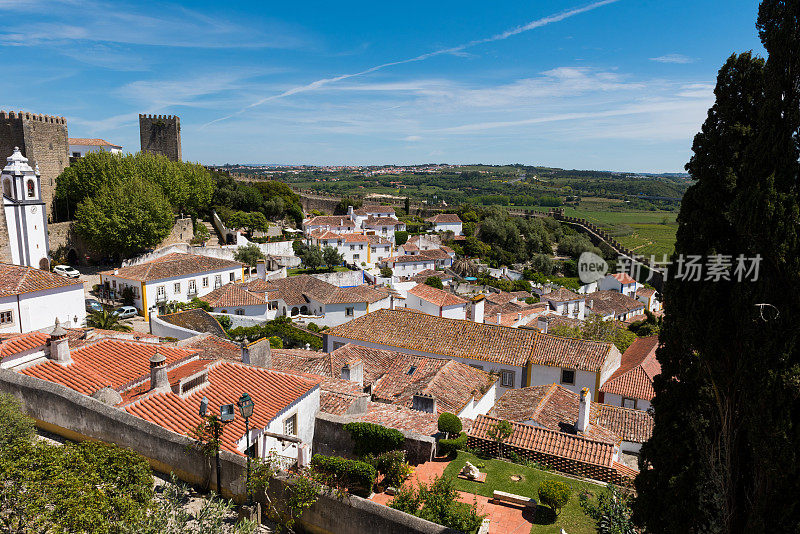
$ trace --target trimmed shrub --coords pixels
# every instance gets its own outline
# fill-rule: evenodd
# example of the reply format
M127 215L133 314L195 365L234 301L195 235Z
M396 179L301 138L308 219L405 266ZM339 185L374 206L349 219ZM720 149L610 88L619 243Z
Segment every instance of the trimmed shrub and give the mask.
M376 471L374 467L366 462L338 457L329 457L316 454L312 457L311 464L312 468L319 473L330 477L330 484L347 488L351 493L365 497L369 496L373 484L376 478Z
M463 450L466 448L467 440L467 434L462 432L457 438L451 439L445 439L439 440L438 445L440 454L449 456L455 454L459 450Z
M373 423L357 422L345 424L343 428L349 433L355 444L353 453L359 456L364 456L370 454L378 456L386 452L402 448L405 438L402 433L397 430L384 427Z
M540 502L550 507L558 517L562 509L569 501L572 491L570 486L564 482L553 480L548 480L541 483L538 489L538 494Z
M438 419L438 430L447 434L448 438L452 435L458 435L462 429L462 424L459 418L454 414L447 412L443 412Z

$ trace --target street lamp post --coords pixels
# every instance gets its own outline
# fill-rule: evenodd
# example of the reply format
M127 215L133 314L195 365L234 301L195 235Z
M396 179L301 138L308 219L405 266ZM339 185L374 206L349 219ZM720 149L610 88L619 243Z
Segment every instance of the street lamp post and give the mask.
M222 405L220 408L220 415L213 414L206 416L209 400L205 397L203 397L200 404L199 414L211 424L214 437L216 462L216 473L217 493L222 496L221 475L220 444L220 438L222 431L222 425L233 420L234 416L233 405Z
M241 416L245 419L246 433L246 459L247 463L246 484L248 499L248 505L252 506L253 502L250 486L250 455L249 418L253 415L254 403L248 393L243 393L237 403Z

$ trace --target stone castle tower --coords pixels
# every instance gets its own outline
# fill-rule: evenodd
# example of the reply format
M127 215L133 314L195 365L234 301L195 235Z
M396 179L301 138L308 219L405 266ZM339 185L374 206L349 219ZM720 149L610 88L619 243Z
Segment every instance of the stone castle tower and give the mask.
M165 156L173 161L182 161L180 126L180 117L171 115L149 115L139 114L141 151Z
M13 154L15 147L19 147L21 154L27 158L31 167L39 167L41 174L41 200L45 205L50 218L52 220L54 191L57 177L69 164L69 149L66 118L22 112L10 112L0 111L0 162L5 162L7 158ZM1 240L6 241L7 230L0 225Z

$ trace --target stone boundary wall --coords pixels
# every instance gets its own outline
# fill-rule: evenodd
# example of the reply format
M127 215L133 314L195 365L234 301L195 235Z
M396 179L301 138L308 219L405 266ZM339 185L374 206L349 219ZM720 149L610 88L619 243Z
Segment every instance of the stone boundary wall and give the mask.
M194 442L188 438L57 384L0 369L0 391L13 395L20 400L24 412L36 420L37 426L71 440L81 441L88 440L112 443L131 449L147 458L155 470L165 473L174 472L181 480L194 484L203 485L209 480L212 488L216 490L214 465L194 446ZM384 533L389 534L457 534L456 531L356 496L339 499L323 494L300 518L300 526L304 531L313 533L362 534ZM222 494L241 502L245 501L246 458L226 451L220 451ZM273 498L283 495L289 482L283 477L272 481L269 492ZM256 496L263 504L263 497Z
M359 421L358 415L340 416L320 412L317 416L312 450L316 453L328 456L339 456L347 458L355 458L352 452L354 445L349 433L343 427L346 423ZM433 437L410 432L402 432L406 439L404 445L407 461L414 466L431 460L435 454L436 442Z
M311 276L338 287L352 287L361 285L365 283L363 271L359 269L355 271L352 270L348 271L313 274Z
M220 247L199 247L193 246L187 243L176 243L155 250L130 259L123 260L121 267L139 264L157 259L172 253L183 253L199 255L233 261L238 246L234 245L228 245ZM293 256L292 241L278 241L261 244L255 243L262 251L265 255L284 256Z
M231 328L260 326L268 321L268 319L261 317L256 318L256 317L215 312L208 312L216 318L223 316L227 317L231 319Z
M181 340L195 336L201 333L193 330L175 325L172 324L151 313L149 322L150 332L152 334L161 337L169 337Z

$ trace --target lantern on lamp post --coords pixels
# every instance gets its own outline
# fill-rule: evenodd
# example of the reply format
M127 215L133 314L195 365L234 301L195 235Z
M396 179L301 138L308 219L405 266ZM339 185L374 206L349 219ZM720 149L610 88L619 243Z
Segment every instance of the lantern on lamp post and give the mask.
M248 393L243 393L237 402L240 414L245 420L246 434L246 458L247 464L246 483L248 498L248 504L252 506L252 496L250 488L250 459L251 455L250 448L249 425L249 418L252 416L254 408L254 403Z

